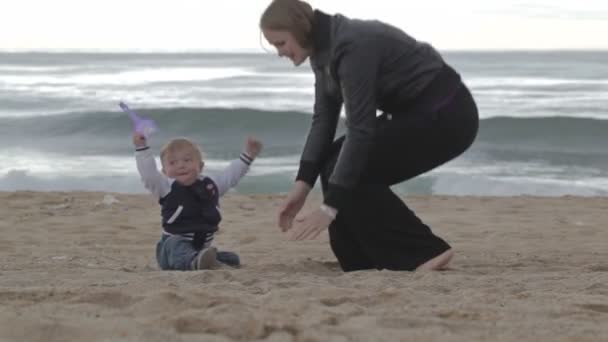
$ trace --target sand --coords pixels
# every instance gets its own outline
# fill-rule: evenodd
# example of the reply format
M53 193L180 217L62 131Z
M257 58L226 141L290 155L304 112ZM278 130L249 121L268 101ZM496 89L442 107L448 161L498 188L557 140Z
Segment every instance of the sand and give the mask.
M407 197L406 201L433 229L456 249L456 256L447 271L425 273L380 271L342 272L330 250L327 234L314 241L289 242L275 225L275 213L281 197L277 195L227 195L223 202L224 221L215 243L220 248L240 252L243 268L188 272L158 270L153 252L159 235L159 209L152 196L80 192L0 192L2 219L0 223L0 341L230 341L234 340L303 341L608 341L608 198L462 197ZM319 197L313 197L308 206L319 205Z

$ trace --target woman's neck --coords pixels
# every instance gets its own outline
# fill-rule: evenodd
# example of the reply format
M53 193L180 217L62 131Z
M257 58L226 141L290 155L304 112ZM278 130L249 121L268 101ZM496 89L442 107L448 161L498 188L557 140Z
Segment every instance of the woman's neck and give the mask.
M331 21L331 16L330 16L319 10L314 10L313 18L313 22L311 36L311 45L310 49L312 57L314 55L318 52L328 49L330 45Z

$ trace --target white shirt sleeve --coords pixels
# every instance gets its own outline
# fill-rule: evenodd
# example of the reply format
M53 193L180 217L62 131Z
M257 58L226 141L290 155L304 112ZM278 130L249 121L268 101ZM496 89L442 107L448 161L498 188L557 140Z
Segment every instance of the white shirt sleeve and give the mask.
M217 184L219 196L223 196L228 190L237 185L240 180L248 171L253 160L250 156L243 152L238 159L233 160L221 173L214 175L208 176Z
M165 196L170 192L172 181L158 170L155 157L149 148L136 151L135 154L137 164L137 168L145 188L158 198L161 198Z

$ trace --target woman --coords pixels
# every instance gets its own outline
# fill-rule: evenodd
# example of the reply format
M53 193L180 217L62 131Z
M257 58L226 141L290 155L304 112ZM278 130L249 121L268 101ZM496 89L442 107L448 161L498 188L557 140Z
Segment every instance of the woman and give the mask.
M312 123L302 154L295 184L279 211L278 222L283 231L292 230L291 240L314 239L328 227L331 246L344 272L367 269L414 270L436 270L445 267L454 254L451 247L436 235L391 191L390 186L427 172L460 155L473 143L478 130L478 114L475 102L460 77L430 45L417 41L399 29L378 21L353 20L341 15L330 16L300 0L274 0L261 16L260 27L266 40L277 49L279 56L290 58L297 67L309 58L315 77L315 102ZM324 200L320 208L293 222L320 174ZM346 114L346 134L333 142L342 105ZM377 109L384 113L377 117Z

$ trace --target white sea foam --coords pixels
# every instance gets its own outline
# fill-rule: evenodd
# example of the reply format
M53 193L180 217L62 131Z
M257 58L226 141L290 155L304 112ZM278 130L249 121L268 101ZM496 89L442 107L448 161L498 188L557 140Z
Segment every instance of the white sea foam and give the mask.
M33 76L31 75L4 75L0 80L0 84L11 85L55 85L104 86L112 85L127 86L171 82L182 82L205 81L253 74L253 72L247 69L228 67L217 67L213 68L205 67L184 67L182 68L149 68L125 71L101 73L61 74L56 75L50 74Z
M534 77L499 77L471 77L466 79L466 83L472 88L490 88L511 87L528 88L554 86L569 85L582 85L589 86L593 85L600 86L604 86L608 85L608 79L564 79L556 78Z

